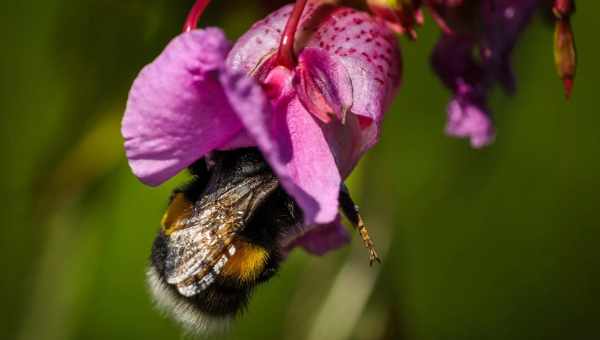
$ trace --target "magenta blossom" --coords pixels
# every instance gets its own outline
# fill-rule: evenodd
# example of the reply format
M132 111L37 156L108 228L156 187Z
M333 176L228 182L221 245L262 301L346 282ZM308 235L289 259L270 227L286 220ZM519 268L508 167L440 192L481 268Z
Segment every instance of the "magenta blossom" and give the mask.
M432 66L444 84L454 92L454 97L448 107L448 119L446 131L451 136L470 138L472 147L479 148L487 145L494 140L495 134L489 111L486 104L488 91L497 81L511 94L515 89L515 82L510 63L510 57L515 44L520 34L528 23L540 3L540 0L486 0L472 3L465 2L462 6L448 5L445 12L441 12L443 17L453 18L449 25L454 28L452 32L443 33L432 55ZM474 50L479 50L479 56L474 55ZM474 28L472 22L477 23Z
M457 86L456 95L454 99L448 104L448 115L446 129L446 133L451 136L462 138L470 138L471 145L475 148L479 148L487 145L492 141L495 135L493 124L488 115L483 94L475 88L463 82L459 82Z
M451 136L462 138L470 138L472 147L479 148L487 145L494 139L495 133L492 122L486 107L487 89L485 81L485 70L475 59L472 54L473 46L472 39L453 35L448 35L440 39L432 55L432 64L434 69L447 86L456 94L447 107L448 115L446 133Z
M574 0L485 0L477 1L455 0L366 0L373 14L386 23L397 33L408 35L413 41L417 36L416 28L424 23L423 9L428 10L431 16L441 29L442 35L432 55L432 61L434 69L446 86L453 91L454 97L448 106L446 133L452 136L470 139L472 146L478 148L488 145L494 140L495 134L491 118L486 103L489 90L498 83L510 94L515 93L515 79L510 63L512 51L521 33L530 22L535 11L540 8L548 10L552 7L556 21L554 54L557 71L563 81L567 98L571 95L577 64L574 37L569 20L575 9Z
M127 156L134 174L147 185L159 185L190 165L214 151L254 146L258 147L288 193L303 210L306 228L304 238L294 241L298 235L292 235L286 242L305 246L310 252L321 253L348 241L348 236L338 222L338 198L340 187L363 154L377 142L382 118L400 82L400 53L393 33L366 13L347 8L315 4L311 2L302 15L294 42L296 59L293 65L280 65L277 58L279 43L293 6L286 6L258 22L233 47L220 29L192 30L173 39L157 59L143 69L135 81L130 92L122 127Z

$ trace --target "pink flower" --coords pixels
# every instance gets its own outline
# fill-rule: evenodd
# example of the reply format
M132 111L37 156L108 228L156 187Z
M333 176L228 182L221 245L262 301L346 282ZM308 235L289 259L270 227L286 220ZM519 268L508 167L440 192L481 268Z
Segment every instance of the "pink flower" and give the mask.
M258 147L287 192L303 210L306 226L334 224L338 229L338 198L340 187L363 154L377 142L382 118L400 82L400 53L393 33L366 13L343 7L315 4L311 2L302 15L294 43L297 60L293 65L282 65L277 58L279 43L293 6L286 6L258 22L232 47L221 30L214 28L186 32L173 39L157 59L143 69L132 86L123 120L122 131L129 163L135 175L146 184L159 185L212 151L254 146ZM326 244L328 249L348 240L345 233L327 232L340 237ZM309 239L301 244L311 247Z
M457 92L453 100L448 104L448 115L446 129L446 133L451 136L462 138L469 138L472 148L480 148L486 146L494 140L495 136L495 130L492 122L487 112L483 95L466 83L461 82L458 87Z
M575 9L575 0L487 0L475 1L453 0L366 0L371 12L397 33L408 35L414 41L417 37L416 27L424 23L423 11L426 9L442 31L441 37L433 52L432 63L437 74L454 95L448 106L446 131L449 135L462 138L469 138L473 147L480 148L493 142L495 135L490 112L487 107L487 94L492 87L499 83L510 95L516 91L516 81L511 65L512 52L522 33L538 9L552 9L556 20L554 56L558 73L563 82L567 99L571 94L577 65L574 35L569 21Z
M448 107L448 119L445 131L451 136L470 139L471 145L477 149L493 143L495 132L487 105L487 94L490 88L499 82L510 94L515 91L515 81L510 63L511 53L520 34L529 22L534 12L540 4L539 0L488 0L473 3L466 3L462 6L446 5L446 12L440 11L442 18L457 18L452 23L456 30L442 34L432 54L432 64L435 71L447 87L455 94ZM468 23L478 22L475 31ZM475 55L475 50L479 50L479 56Z

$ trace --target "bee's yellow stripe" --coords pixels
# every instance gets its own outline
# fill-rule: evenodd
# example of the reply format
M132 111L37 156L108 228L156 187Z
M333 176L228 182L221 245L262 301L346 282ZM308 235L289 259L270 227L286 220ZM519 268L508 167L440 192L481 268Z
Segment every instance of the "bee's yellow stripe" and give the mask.
M222 275L234 278L244 283L251 282L257 279L264 269L267 263L269 256L267 250L260 246L254 245L247 242L237 240L233 242L237 252L228 260L221 273Z
M192 214L193 204L184 197L186 196L182 193L178 193L174 195L174 196L167 210L163 216L161 223L164 233L168 236L177 230L184 228L187 220Z

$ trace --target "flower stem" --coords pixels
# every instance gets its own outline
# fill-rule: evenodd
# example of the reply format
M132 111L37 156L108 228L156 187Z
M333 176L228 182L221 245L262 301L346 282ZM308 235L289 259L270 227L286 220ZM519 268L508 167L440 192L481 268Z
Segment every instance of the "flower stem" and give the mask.
M296 63L294 51L294 47L295 35L303 12L307 2L307 0L297 0L290 16L288 20L280 42L277 59L279 64L290 69L294 67Z
M196 29L199 19L210 2L210 0L197 0L196 2L190 11L188 15L183 28L183 32L188 32Z

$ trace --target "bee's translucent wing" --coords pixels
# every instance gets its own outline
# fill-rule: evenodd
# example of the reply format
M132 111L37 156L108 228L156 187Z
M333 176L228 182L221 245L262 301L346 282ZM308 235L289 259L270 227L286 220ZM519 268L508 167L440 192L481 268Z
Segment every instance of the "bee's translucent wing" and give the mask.
M210 285L227 261L235 252L235 247L231 244L237 231L241 229L242 223L234 220L221 224L222 216L214 215L199 221L190 227L176 231L169 236L167 243L167 250L165 268L165 276L168 283L176 286L183 296L194 296Z
M236 235L240 232L251 217L257 206L272 192L276 189L278 182L273 176L256 176L245 178L239 182L228 185L221 190L212 191L209 189L194 208L192 216L188 219L184 228L174 231L167 237L165 269L165 277L168 283L176 286L180 294L188 297L196 295L209 286L216 278L231 256L235 254L236 249L232 243Z

